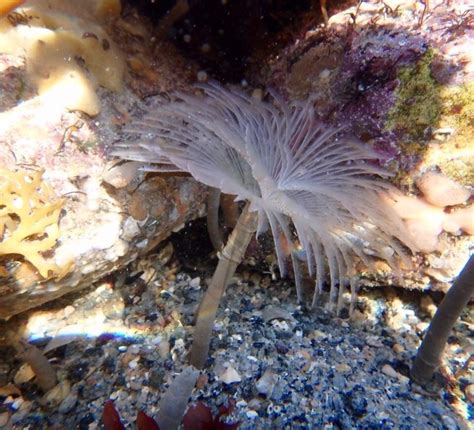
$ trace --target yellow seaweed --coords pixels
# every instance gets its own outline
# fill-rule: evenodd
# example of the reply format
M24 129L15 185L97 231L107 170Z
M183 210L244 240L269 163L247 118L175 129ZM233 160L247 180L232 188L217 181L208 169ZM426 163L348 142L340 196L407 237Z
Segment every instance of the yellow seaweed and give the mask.
M64 200L56 197L51 187L46 183L42 181L43 170L8 170L0 167L0 256L7 256L12 257L20 255L27 261L33 265L44 278L54 276L63 277L70 267L59 267L51 258L47 258L44 253L53 251L60 234L58 223L60 213Z

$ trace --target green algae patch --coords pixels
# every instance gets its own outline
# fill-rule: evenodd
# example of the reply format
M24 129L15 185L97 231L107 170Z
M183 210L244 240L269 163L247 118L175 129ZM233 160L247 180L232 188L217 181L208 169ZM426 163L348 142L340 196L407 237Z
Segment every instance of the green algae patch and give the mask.
M417 64L402 68L398 75L400 83L395 93L396 102L388 114L386 125L386 130L392 130L400 134L400 149L404 155L417 159L422 163L417 166L421 169L437 167L447 176L459 183L472 186L474 179L474 83L470 82L460 85L441 85L437 83L431 74L430 66L436 53L430 48L423 56ZM393 182L411 189L413 185L413 179L408 172L402 171L397 172Z
M459 86L446 86L441 88L440 95L443 106L442 117L440 127L453 127L457 129L458 134L474 134L474 83L470 82Z
M424 155L420 167L427 169L435 166L439 168L441 172L453 180L465 186L473 186L474 182L474 134L472 128L467 135L457 135L445 142L441 142L431 143Z
M440 90L440 99L442 103L442 111L439 123L439 127L452 133L445 142L438 142L430 145L429 149L424 155L423 160L423 164L427 166L437 165L445 175L458 182L466 186L472 186L474 183L474 83L470 82L459 86L443 86Z
M439 92L439 86L431 75L430 65L435 55L433 50L428 50L416 65L404 67L399 71L398 78L400 83L395 93L396 100L395 104L388 114L388 119L386 123L386 129L391 130L402 131L408 138L417 139L423 138L426 127L436 127L442 110L442 105Z

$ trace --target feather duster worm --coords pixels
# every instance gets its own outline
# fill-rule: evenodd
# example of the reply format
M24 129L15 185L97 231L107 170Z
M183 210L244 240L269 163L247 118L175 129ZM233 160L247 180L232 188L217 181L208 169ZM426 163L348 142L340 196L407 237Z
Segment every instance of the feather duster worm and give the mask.
M386 203L387 191L392 187L382 179L390 174L370 161L379 158L373 150L342 133L342 128L335 128L319 122L311 101L287 103L272 91L273 103L256 100L236 89L226 89L215 83L198 86L204 94L199 96L179 93L174 101L163 104L126 129L136 140L119 142L112 153L123 158L149 163L149 170L189 172L198 181L250 202L250 211L258 214L257 235L269 227L272 231L281 275L286 273L286 258L283 241L288 242L293 250L305 251L291 253L299 300L302 296L300 284L299 255L303 254L310 274L316 278L314 303L328 275L330 282L330 304L341 306L344 285L351 284L353 305L355 297L355 264L361 260L370 270L376 258L386 260L393 269L398 269L400 260L410 261L405 252L405 246L414 251L415 247L401 220Z

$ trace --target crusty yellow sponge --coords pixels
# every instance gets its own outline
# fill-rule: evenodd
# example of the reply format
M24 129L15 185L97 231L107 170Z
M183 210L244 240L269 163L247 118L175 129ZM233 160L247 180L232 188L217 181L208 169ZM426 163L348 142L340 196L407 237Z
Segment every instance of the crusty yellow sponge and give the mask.
M8 170L0 167L0 256L10 256L21 255L27 261L33 265L44 278L55 276L60 277L64 276L70 267L58 267L52 258L46 258L43 253L52 251L60 234L58 223L60 212L64 202L62 199L58 199L50 186L42 180L43 171L29 170Z
M122 89L125 70L125 62L120 52L100 23L108 12L110 18L121 11L119 0L77 2L72 0L52 1L29 1L6 17L0 18L0 53L24 55L26 59L27 78L37 88L39 96L47 98L51 102L72 110L81 110L92 116L100 113L100 101L96 92L98 84L114 92Z

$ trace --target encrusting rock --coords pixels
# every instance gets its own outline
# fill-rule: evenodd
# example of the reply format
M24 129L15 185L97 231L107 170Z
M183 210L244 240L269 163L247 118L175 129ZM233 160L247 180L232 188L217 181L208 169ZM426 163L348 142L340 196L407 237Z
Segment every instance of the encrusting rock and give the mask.
M348 131L380 154L380 165L393 173L392 183L402 192L395 207L412 233L421 252L418 258L414 258L412 268L403 272L403 283L393 279L393 274L381 265L375 277L362 275L364 285L383 285L393 283L412 289L446 290L468 259L474 231L474 210L470 200L474 179L474 129L472 122L474 103L474 58L470 53L471 36L469 26L453 24L454 16L461 23L469 11L469 1L446 2L439 0L430 1L428 17L413 1L395 0L389 3L362 2L345 9L334 5L327 26L313 26L304 34L297 34L294 41L277 56L269 57L267 73L261 81L285 92L288 100L305 100L309 94L321 117L347 126ZM434 258L438 259L436 266L428 264Z
M416 184L422 193L425 200L432 205L442 208L449 206L459 205L467 202L471 195L471 192L465 187L449 178L441 173L432 171L424 173L421 177L416 180Z

